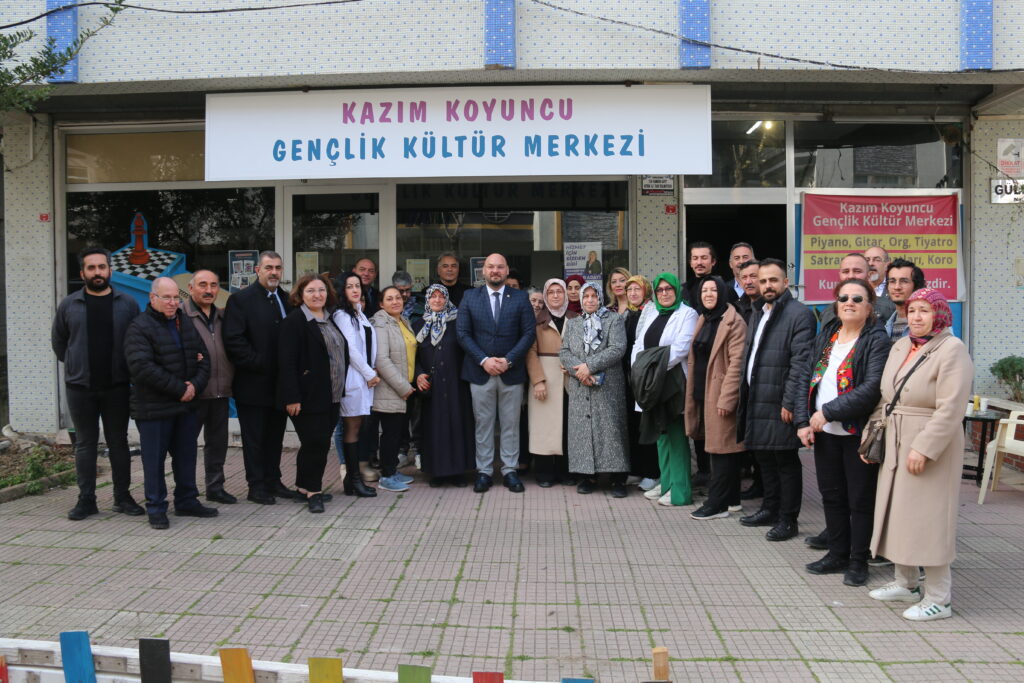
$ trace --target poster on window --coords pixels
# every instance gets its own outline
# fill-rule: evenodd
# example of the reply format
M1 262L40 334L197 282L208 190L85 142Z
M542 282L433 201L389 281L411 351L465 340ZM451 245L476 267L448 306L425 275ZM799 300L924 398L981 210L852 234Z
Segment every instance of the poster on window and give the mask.
M486 257L479 256L481 257L470 257L469 261L470 265L470 270L472 279L471 283L474 288L485 285L484 268Z
M582 275L585 280L601 283L603 275L602 254L602 242L564 242L563 247L563 260L564 278L573 275Z
M257 280L255 270L258 259L259 252L255 250L230 250L228 255L229 291L233 293L245 288Z
M430 275L430 259L414 259L410 258L405 261L406 269L413 281L412 288L413 292L422 292L429 285Z
M957 194L889 196L853 196L804 193L802 211L802 282L805 286L804 299L810 302L832 301L841 260L848 254L854 252L862 253L873 245L887 249L891 259L902 258L912 261L924 270L928 286L941 291L950 301L959 299L959 225L958 198Z

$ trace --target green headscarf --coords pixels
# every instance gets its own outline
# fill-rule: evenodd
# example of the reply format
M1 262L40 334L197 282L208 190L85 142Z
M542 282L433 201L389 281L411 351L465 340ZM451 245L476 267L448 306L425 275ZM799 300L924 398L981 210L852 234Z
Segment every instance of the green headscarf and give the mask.
M656 277L652 284L653 292L653 301L660 315L670 314L678 309L683 302L681 295L681 286L679 280L676 275L668 272L663 272ZM673 305L668 307L663 307L659 301L656 291L661 281L665 281L674 288L676 295L675 301Z

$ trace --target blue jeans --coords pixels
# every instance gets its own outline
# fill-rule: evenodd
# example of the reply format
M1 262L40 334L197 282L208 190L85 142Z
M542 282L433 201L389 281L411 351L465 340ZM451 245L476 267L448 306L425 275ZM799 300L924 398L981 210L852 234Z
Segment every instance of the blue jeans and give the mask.
M338 460L340 464L345 464L343 445L344 419L339 417L333 433L333 440Z
M183 510L199 506L196 472L198 424L196 414L190 411L169 418L136 421L140 437L147 513L151 515L166 513L168 507L165 477L165 457L170 453L175 485L174 494L175 510Z

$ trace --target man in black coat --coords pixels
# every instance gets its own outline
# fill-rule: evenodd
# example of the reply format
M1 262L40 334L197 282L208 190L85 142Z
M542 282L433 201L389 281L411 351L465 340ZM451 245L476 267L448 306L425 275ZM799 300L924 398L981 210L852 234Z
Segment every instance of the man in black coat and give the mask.
M758 272L761 300L755 307L748 327L736 435L756 457L760 467L764 491L763 503L759 511L740 520L745 526L771 526L765 537L771 541L784 541L797 535L797 521L802 500L802 468L797 452L801 445L794 423L794 411L799 401L806 401L810 371L810 356L817 324L811 310L791 296L784 262L775 259L763 259Z
M296 495L281 482L280 460L287 415L276 402L278 366L278 342L280 323L290 310L287 294L279 286L284 266L280 255L272 251L263 251L256 269L257 282L232 295L227 302L223 327L225 348L235 369L232 387L240 426L244 463L249 490L248 501L268 505L276 503L275 496L293 499Z
M129 324L125 337L125 357L132 381L131 411L140 435L147 512L150 526L155 529L168 529L164 457L170 453L175 483L174 497L175 514L179 516L212 517L218 514L217 509L200 505L195 481L198 427L193 401L205 388L209 378L210 364L206 348L191 322L181 311L178 286L171 278L161 277L153 281L149 307Z
M744 292L733 304L743 319L745 323L749 324L753 309L760 301L760 291L758 277L760 262L755 260L750 260L738 266L736 280Z

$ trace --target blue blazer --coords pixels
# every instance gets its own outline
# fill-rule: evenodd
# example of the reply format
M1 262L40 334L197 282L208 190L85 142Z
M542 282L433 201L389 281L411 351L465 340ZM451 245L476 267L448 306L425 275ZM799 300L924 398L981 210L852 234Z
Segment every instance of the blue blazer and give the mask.
M465 292L458 310L457 323L458 339L465 353L461 378L471 383L481 385L486 383L491 376L479 365L487 357L506 358L511 364L511 368L499 376L506 385L526 383L527 379L525 360L527 352L534 343L536 332L536 318L527 293L505 286L500 316L497 326L494 321L490 288L482 286Z

